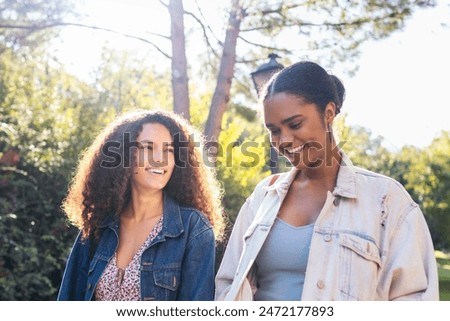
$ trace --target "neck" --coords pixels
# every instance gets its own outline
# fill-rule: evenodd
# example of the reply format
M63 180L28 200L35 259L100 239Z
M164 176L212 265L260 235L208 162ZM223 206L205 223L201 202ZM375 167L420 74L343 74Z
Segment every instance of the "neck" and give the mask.
M321 182L325 184L331 191L336 184L338 172L339 170L342 157L338 150L338 149L333 139L331 145L326 147L324 160L323 158L318 165L314 167L308 167L304 169L297 175L297 179L303 181L312 181Z
M163 190L144 192L146 193L138 192L136 189L132 188L130 204L125 212L124 211L124 216L134 220L139 221L150 219L161 216L163 213Z

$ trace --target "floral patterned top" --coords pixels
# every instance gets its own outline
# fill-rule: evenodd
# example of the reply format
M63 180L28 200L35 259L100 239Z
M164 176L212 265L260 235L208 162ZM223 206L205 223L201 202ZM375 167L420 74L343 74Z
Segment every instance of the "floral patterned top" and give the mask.
M141 299L140 290L140 262L143 251L148 247L151 242L158 234L162 228L163 217L161 217L154 227L145 241L133 257L127 267L123 270L117 266L116 257L117 253L115 253L111 260L110 260L100 278L95 291L95 300L112 301L138 301Z

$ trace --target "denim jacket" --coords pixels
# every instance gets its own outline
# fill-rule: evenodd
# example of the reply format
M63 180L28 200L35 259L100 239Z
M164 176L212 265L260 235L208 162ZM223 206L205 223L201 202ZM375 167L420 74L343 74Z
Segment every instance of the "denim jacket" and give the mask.
M315 223L301 299L306 301L327 300L439 300L437 267L431 237L426 223L421 211L401 185L393 179L353 166L347 156L342 152L342 160L337 179L337 184L332 193L328 192L326 201ZM290 172L281 174L275 183L269 187L270 177L263 180L243 205L236 221L220 267L216 279L216 300L252 300L257 287L255 275L254 262L269 233L282 202L298 170L294 168Z
M181 300L185 301L194 300L213 300L214 294L214 283L215 241L211 225L205 216L195 209L182 207L172 198L165 193L164 200L163 224L162 229L142 255L140 266L140 282L141 300ZM104 224L101 238L91 260L89 260L89 240L82 241L79 234L68 258L59 293L57 300L93 300L95 289L100 277L109 261L113 256L118 246L119 220L110 218Z

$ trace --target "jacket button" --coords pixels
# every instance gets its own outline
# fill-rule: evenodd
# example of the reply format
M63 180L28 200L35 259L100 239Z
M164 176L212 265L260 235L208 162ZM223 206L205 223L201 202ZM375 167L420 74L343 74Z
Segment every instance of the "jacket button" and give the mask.
M324 240L327 242L330 242L332 238L333 237L329 234L325 234L324 236Z
M324 287L325 286L323 281L321 280L320 279L317 283L317 287L320 289L323 289Z
M88 283L87 288L89 291L92 287L92 284L90 283Z
M340 201L340 197L335 197L334 201L333 202L334 205L337 206L338 206Z

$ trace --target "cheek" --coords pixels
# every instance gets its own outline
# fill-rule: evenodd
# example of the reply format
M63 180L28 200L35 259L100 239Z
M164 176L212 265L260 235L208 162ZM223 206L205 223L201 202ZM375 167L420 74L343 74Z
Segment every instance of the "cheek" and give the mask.
M148 163L149 165L149 158L148 153L146 150L142 149L138 149L135 153L134 158L136 168L137 167L145 167Z
M274 135L269 132L268 131L269 136L269 140L272 142L280 140L278 138L278 136Z
M274 147L278 149L277 146L278 148L279 142L280 140L278 135L275 135L269 134L269 138L271 143Z
M172 153L168 153L167 158L167 160L168 166L174 166L175 164L175 155L172 151Z

